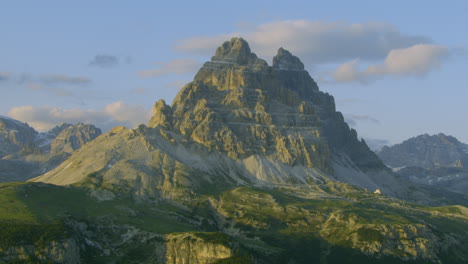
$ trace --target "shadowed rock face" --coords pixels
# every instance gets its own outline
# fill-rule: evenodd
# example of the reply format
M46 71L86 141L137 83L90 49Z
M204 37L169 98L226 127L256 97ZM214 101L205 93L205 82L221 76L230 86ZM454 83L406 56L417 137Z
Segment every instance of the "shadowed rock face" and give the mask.
M294 56L288 51L282 48L278 49L278 54L274 57L273 62L273 67L278 69L285 70L304 70L304 65L300 60L298 57Z
M433 186L439 189L443 189L464 194L468 193L468 145L460 142L455 137L449 136L440 133L432 136L426 134L411 138L399 144L390 147L386 146L377 153L384 162L395 169L396 173L404 177L415 184L419 184Z
M0 159L8 155L19 153L27 154L32 152L37 151L36 146L34 146L34 140L37 136L38 132L26 124L13 119L0 116Z
M439 134L430 136L426 134L409 139L399 144L389 147L385 146L378 153L379 157L388 165L394 167L414 166L429 169L440 167L468 167L468 145L459 142L456 138L439 133Z

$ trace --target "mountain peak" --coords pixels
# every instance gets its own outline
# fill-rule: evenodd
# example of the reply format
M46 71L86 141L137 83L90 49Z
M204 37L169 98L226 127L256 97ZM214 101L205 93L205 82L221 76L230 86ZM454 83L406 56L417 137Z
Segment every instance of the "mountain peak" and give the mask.
M293 55L287 50L281 47L278 51L276 56L273 59L273 67L282 70L304 70L304 65L299 58Z
M256 54L252 53L248 43L242 38L233 38L229 41L225 41L221 46L217 48L215 55L211 60L212 62L229 63L241 65L258 64L264 64L265 67L267 64L264 60L257 58Z
M466 167L468 164L468 154L466 151L468 145L464 144L454 137L441 133L432 135L424 134L408 139L399 144L389 147L383 148L378 154L383 161L390 166L394 167L415 166L430 169L441 167L456 167L461 166Z

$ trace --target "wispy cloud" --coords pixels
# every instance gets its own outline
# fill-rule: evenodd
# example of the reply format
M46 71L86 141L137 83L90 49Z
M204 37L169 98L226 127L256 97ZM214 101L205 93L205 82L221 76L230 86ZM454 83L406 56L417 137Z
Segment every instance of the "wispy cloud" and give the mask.
M148 94L149 90L147 88L137 87L138 88L134 88L129 91L130 94L143 95L144 95Z
M72 85L84 85L88 84L92 82L92 80L86 77L78 76L73 76L62 74L48 74L50 75L45 75L39 76L38 80L46 84L57 85L61 85L65 84Z
M179 90L185 85L191 81L185 80L177 80L164 84L164 86L165 88Z
M175 47L177 51L207 56L213 55L215 49L224 41L234 37L243 37L248 41L253 51L258 52L259 56L268 59L275 55L279 47L284 47L303 60L308 68L314 67L318 69L317 80L322 83L337 83L356 82L367 84L378 79L389 76L396 77L423 76L442 65L450 55L461 57L466 53L466 47L450 48L446 45L435 45L430 37L421 35L404 33L394 25L386 23L352 23L345 21L330 22L326 21L298 20L285 20L255 25L245 25L241 31L211 36L196 36L178 41ZM331 66L339 65L336 69L328 70Z
M99 54L95 56L89 63L90 66L94 66L102 68L111 68L117 66L119 63L119 58L115 56L106 54Z
M27 89L31 91L44 92L58 96L65 97L76 97L78 92L76 87L83 87L88 85L92 83L92 79L82 76L75 76L64 74L48 74L36 75L29 73L25 73L17 74L9 73L5 77L16 83L20 87Z
M71 91L65 88L61 87L48 86L43 84L32 82L34 83L28 83L24 86L28 89L34 91L43 91L51 93L57 96L64 96L62 97L74 96L75 94Z
M73 76L65 74L52 74L34 75L30 73L22 73L16 75L15 78L18 84L39 83L46 85L86 85L91 83L92 81L90 78L82 76Z
M138 73L141 77L154 77L171 74L183 74L195 72L201 65L199 61L192 59L176 59L166 63L160 67L156 69L145 70Z
M421 76L426 74L435 69L439 68L444 60L449 57L449 50L446 46L426 44L419 44L407 48L391 50L383 62L379 64L371 64L366 68L361 70L360 64L360 60L356 59L342 64L336 69L332 76L333 80L340 82L355 82L368 83L378 78L389 76Z
M122 101L118 101L105 106L102 110L89 109L67 108L47 106L33 107L35 106L22 106L11 108L6 115L24 122L26 122L39 131L46 131L50 129L61 122L74 123L81 122L93 124L106 131L116 126L125 126L131 128L135 127L142 123L146 123L150 119L151 111L140 106L128 105Z
M385 58L391 50L403 48L422 43L431 43L432 41L429 37L417 35L410 35L403 33L394 25L383 23L367 23L359 24L342 21L334 22L303 20L286 20L263 24L246 29L242 32L236 32L212 36L201 36L180 40L176 46L176 50L207 56L212 55L214 50L224 41L235 36L244 37L250 44L253 50L258 52L261 57L270 57L274 55L279 47L284 47L304 60L307 64L338 63L356 58L372 61Z
M345 114L344 117L346 122L349 126L354 127L360 122L366 122L376 124L380 124L380 121L373 117L369 115L363 115L349 114Z

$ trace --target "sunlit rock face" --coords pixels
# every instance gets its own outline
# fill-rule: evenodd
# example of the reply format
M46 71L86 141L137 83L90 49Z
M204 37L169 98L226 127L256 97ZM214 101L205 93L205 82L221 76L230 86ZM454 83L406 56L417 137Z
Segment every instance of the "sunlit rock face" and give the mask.
M205 63L196 75L193 82L186 85L179 93L170 108L159 101L155 107L155 114L149 125L153 126L160 125L173 129L187 138L203 145L211 151L222 151L235 160L257 154L275 158L286 164L299 165L316 168L328 173L333 173L331 160L334 152L346 155L362 168L380 167L381 163L368 149L364 143L357 140L356 133L347 126L340 113L336 112L333 97L320 91L316 83L304 69L303 63L288 51L280 47L271 66L251 52L247 42L240 38L235 38L220 45L210 62Z

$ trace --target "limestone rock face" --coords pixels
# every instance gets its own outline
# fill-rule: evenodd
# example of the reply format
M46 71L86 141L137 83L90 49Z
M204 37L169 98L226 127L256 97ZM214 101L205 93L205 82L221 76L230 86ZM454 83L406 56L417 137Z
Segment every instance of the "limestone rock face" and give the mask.
M263 59L258 59L256 55L252 53L248 44L246 41L240 38L234 38L229 41L224 42L216 51L215 57L214 55L211 60L220 63L232 64L245 65L256 65L267 66L267 63Z
M51 149L50 151L52 155L61 153L65 153L70 154L81 147L88 142L93 140L102 134L101 130L93 125L86 124L78 123L74 125L67 124L61 125L67 127L62 129L51 143Z
M165 101L161 99L154 105L153 109L153 113L154 113L150 120L148 124L149 127L155 127L159 125L165 128L171 128L172 124L172 109L167 105L166 105Z
M223 152L233 159L243 158L257 154L275 158L288 165L302 165L313 168L317 168L328 173L333 173L332 157L336 152L347 156L361 169L384 167L379 159L370 151L365 143L358 140L356 132L348 127L340 113L336 112L333 97L320 91L316 83L304 69L303 63L288 51L281 48L275 57L272 68L251 53L247 43L242 39L235 38L226 42L217 50L216 55L199 70L193 82L189 83L181 90L170 108L164 107L165 116L160 118L162 111L155 111L155 119L172 120L171 127L178 133L184 135L187 139L201 144L211 151ZM154 122L149 123L154 127Z
M195 234L187 233L183 233L179 234L171 234L167 235L166 250L166 263L171 263L180 264L184 263L205 264L214 263L219 260L228 258L233 255L231 248L227 245L220 243L213 243L202 239Z

